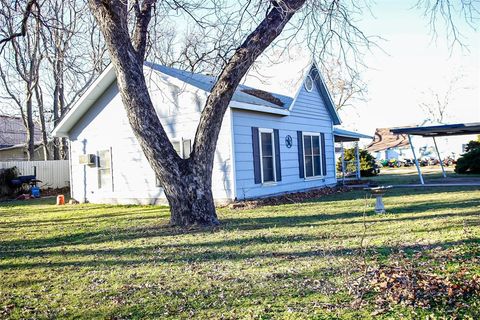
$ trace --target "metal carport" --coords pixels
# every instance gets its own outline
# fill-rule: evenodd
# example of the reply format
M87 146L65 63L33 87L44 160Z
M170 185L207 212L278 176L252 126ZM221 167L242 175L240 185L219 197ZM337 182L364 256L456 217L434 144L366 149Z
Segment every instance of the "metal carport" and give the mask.
M423 186L425 184L418 161L411 137L413 135L425 137L432 137L437 155L441 166L443 177L446 178L446 173L443 165L443 161L440 155L435 137L440 137L461 135L480 134L480 123L462 123L458 124L453 124L432 126L392 128L391 132L395 134L407 134L414 158L420 181Z

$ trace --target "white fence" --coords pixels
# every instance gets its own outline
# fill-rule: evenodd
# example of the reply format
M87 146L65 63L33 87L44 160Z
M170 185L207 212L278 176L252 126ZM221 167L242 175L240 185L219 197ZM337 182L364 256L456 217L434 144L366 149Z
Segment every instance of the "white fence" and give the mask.
M36 175L37 179L43 182L38 184L42 188L60 188L69 186L69 160L52 160L50 161L14 161L0 162L0 169L6 168L17 167L21 174L22 175L34 175L34 167L36 167Z

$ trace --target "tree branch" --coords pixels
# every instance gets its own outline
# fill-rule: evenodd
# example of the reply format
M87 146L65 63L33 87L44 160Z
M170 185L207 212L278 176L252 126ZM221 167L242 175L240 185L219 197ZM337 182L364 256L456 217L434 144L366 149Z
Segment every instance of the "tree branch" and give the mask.
M283 1L272 1L272 8L264 19L235 52L222 71L217 81L212 89L202 113L195 137L192 159L198 162L206 162L206 166L199 166L198 170L204 171L203 174L208 175L213 165L214 152L216 145L223 118L229 103L239 83L243 77L257 58L271 43L282 31L285 26L291 18L304 4L306 0L285 0Z
M152 10L157 0L144 0L140 6L139 0L136 0L133 5L135 12L135 17L136 19L135 23L135 27L132 42L133 42L133 46L137 54L139 60L143 61L145 56L146 46L148 34L148 26L150 22L152 15Z
M33 6L37 5L37 0L29 0L27 3L26 7L21 23L21 28L20 32L18 32L14 33L9 36L2 39L0 39L0 46L1 44L0 52L2 52L5 45L9 42L17 37L25 36L27 31L27 25L28 19L32 12Z

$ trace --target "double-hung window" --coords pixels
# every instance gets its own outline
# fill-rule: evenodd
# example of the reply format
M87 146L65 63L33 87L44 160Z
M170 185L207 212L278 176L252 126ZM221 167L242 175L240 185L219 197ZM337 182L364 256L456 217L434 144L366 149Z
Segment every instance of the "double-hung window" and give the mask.
M102 150L97 152L98 158L97 157L98 175L98 185L99 189L112 189L112 184L111 161L111 155L110 148L106 150Z
M172 144L174 149L181 158L185 159L189 158L192 150L191 141L191 139L184 139L183 138L176 140L172 140ZM161 185L160 180L156 176L155 183L156 187L161 187Z
M303 135L304 164L305 178L311 177L315 177L322 176L322 160L321 149L322 151L320 135L319 133L312 133L305 132Z
M174 148L177 153L181 158L186 159L190 157L191 149L191 139L185 139L181 139L172 141L172 144Z
M274 139L274 133L273 129L265 129L259 128L260 153L261 177L263 183L273 182L277 181L276 176L276 170L275 155L276 153Z

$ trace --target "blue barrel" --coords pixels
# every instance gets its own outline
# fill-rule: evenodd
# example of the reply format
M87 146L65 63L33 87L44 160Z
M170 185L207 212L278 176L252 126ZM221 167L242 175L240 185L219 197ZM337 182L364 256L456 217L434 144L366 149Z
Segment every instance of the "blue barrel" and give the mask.
M36 198L39 198L40 196L40 188L36 186L33 186L31 189L31 195Z

